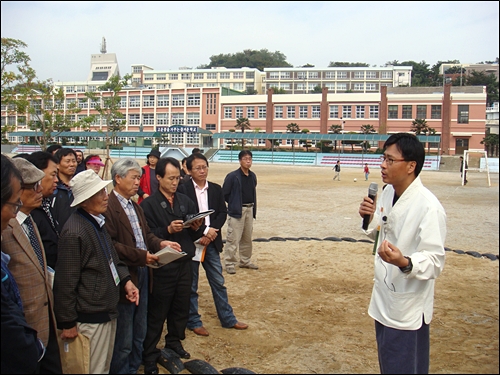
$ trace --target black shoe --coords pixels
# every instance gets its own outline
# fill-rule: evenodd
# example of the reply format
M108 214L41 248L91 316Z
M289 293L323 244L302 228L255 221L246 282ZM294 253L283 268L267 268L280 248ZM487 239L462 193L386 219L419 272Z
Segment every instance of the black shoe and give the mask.
M190 353L189 353L186 351L184 349L181 344L171 347L169 347L167 348L172 350L180 356L180 358L186 359L190 359Z
M146 361L148 362L144 362L144 374L159 374L159 371L156 362L152 361Z

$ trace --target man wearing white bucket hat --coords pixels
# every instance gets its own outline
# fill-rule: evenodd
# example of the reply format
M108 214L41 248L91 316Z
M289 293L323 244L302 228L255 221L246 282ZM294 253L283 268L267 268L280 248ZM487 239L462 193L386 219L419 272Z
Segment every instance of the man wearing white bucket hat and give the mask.
M128 268L119 258L111 238L104 225L105 221L103 214L108 208L108 195L106 187L111 181L101 179L93 170L86 170L75 176L70 182L74 198L71 206L78 208L67 221L61 232L58 247L58 261L56 267L54 284L55 306L58 328L62 329L61 339L65 340L74 338L81 334L90 340L90 353L89 373L109 373L116 331L117 306L119 299L119 286L124 287L127 299L135 304L139 304L139 291L131 280Z

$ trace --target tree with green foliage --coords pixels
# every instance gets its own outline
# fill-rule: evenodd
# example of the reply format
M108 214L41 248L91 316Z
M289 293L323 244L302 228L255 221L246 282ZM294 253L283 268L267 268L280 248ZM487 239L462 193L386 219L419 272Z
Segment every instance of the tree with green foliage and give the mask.
M366 63L357 62L353 63L349 62L337 62L331 61L328 66L329 67L369 67L370 65Z
M256 95L257 93L258 92L254 89L250 87L247 87L245 91L243 92L247 95Z
M269 87L273 90L273 94L285 94L286 92L286 90L282 88L274 87L276 86L274 86Z
M54 85L50 79L49 81L35 83L31 82L22 88L16 98L16 105L18 113L22 113L26 114L26 123L31 130L37 133L35 140L40 146L42 150L46 150L51 140L56 137L62 132L69 131L74 127L78 127L84 130L88 128L92 120L90 116L79 120L77 116L81 109L76 101L71 102L65 101L65 96L62 88Z
M16 114L18 109L17 106L17 95L22 87L29 83L34 81L36 77L35 71L31 68L29 55L22 50L27 47L27 44L21 40L1 37L1 103L7 110L7 117L11 114ZM2 143L7 140L6 134L15 129L15 124L9 124L7 120L1 128L2 138Z
M236 120L237 122L235 126L236 129L240 129L242 133L243 133L251 128L251 125L248 119L243 117L241 118L239 118ZM244 144L245 142L244 138L242 138L242 149L244 148Z
M429 130L429 128L426 120L424 119L416 119L412 121L411 128L410 130L416 134L414 135L422 135L426 134Z
M364 134L371 134L376 133L376 129L370 124L364 124L366 125L361 125L361 133ZM370 143L368 141L364 141L362 144L362 147L364 151L366 151L370 149L371 147Z
M329 127L328 131L334 134L340 134L342 130L342 126L337 124L333 124ZM334 150L336 153L337 149L337 142L335 139L334 144Z
M286 126L287 132L293 133L297 133L300 132L300 128L298 124L296 123L290 123ZM292 152L294 152L294 150L295 140L292 140Z
M486 86L487 98L487 105L492 106L494 102L499 102L499 83L496 79L496 77L493 73L487 74L481 71L472 71L467 76L465 81L468 86Z
M306 139L303 140L299 140L299 144L304 145L302 146L306 148L306 152L308 152L308 150L311 146L312 148L312 143L310 140ZM301 133L306 134L310 133L310 130L308 129L303 129L302 128Z
M316 85L313 89L311 93L322 93L322 89L321 85L317 84L319 85Z
M286 56L279 51L271 52L266 49L254 50L247 49L242 52L238 52L234 54L224 54L214 55L210 57L210 63L206 65L202 65L197 68L227 67L228 68L240 68L244 67L255 68L261 71L265 68L274 67L291 67L293 66L286 61Z
M483 139L480 143L484 145L487 151L489 157L490 156L498 156L499 140L499 135L497 134L492 134L488 132L488 133Z
M118 144L117 132L124 130L126 122L125 114L121 112L121 98L119 94L123 87L127 85L129 79L131 79L131 75L127 74L122 78L118 75L114 75L94 92L86 92L85 94L93 104L94 108L99 114L99 116L94 116L93 123L105 126L106 152L106 161L102 176L105 176L107 169L107 163L110 158L110 145L113 143ZM97 132L103 132L101 129Z

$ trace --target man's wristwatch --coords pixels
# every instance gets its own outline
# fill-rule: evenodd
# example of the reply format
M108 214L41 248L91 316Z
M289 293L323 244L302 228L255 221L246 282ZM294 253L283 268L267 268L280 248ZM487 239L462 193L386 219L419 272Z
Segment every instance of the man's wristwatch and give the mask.
M403 273L410 273L412 271L413 265L410 257L406 256L404 256L408 261L409 262L407 266L403 267L399 267L400 269Z

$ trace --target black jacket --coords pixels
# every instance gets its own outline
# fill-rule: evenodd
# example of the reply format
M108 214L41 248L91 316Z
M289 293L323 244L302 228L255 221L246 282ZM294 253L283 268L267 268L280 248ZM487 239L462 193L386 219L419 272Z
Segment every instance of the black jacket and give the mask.
M72 213L76 211L76 207L70 207L70 205L73 201L74 197L70 189L66 186L59 180L57 184L57 187L52 196L52 200L50 210L55 221L57 231L61 233L64 225Z
M209 209L213 209L216 211L210 215L210 227L214 228L219 230L217 237L213 242L218 251L222 253L223 245L221 230L226 221L227 215L227 209L221 185L208 181L208 203ZM190 179L189 183L184 183L179 185L178 190L180 192L187 195L195 204L198 213L200 210L198 204L194 186L192 181ZM206 227L204 223L200 228L203 233Z
M50 219L41 207L34 209L31 213L31 215L38 228L41 237L48 266L55 270L57 260L58 246L58 235L54 229L51 224Z
M178 259L174 262L190 261L195 254L195 248L194 241L201 237L203 233L201 227L196 232L189 228L185 229L177 233L169 234L167 228L172 221L179 220L185 220L186 214L194 214L198 212L194 203L189 197L182 193L176 192L174 196L174 206L172 210L170 204L163 194L159 190L140 203L140 207L143 209L146 219L151 231L158 237L171 241L179 243L182 249L188 255Z
M241 168L227 174L222 187L225 200L228 204L228 215L235 218L241 218L242 214L242 193L241 180L242 172ZM257 205L256 194L257 178L254 172L250 170L249 175L252 179L254 187L254 193L253 200L254 204L253 209L253 218L256 219Z

